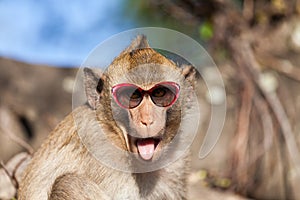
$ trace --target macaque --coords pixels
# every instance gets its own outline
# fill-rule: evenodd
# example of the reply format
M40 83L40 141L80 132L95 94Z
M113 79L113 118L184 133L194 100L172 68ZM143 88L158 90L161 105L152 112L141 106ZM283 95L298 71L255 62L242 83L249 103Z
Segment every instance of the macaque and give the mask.
M194 82L196 70L188 65L180 67L171 60L165 57L150 47L145 36L139 35L110 65L105 71L101 72L88 68L84 68L85 89L87 103L77 108L60 123L34 155L24 174L17 197L21 200L74 199L130 199L134 200L143 199L153 200L172 199L186 199L186 179L189 163L188 151L184 152L180 158L160 168L146 168L156 162L162 162L166 158L173 155L177 148L168 148L168 144L175 143L173 139L180 131L180 124L189 107L190 95ZM126 170L120 170L101 162L102 157L108 158L112 163L122 161L127 166ZM97 136L99 125L104 136ZM119 150L126 154L118 154ZM134 155L126 157L127 154Z

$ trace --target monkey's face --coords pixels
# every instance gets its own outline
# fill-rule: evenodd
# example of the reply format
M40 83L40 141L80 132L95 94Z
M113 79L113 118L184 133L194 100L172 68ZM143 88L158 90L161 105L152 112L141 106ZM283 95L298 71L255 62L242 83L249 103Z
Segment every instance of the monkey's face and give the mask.
M107 78L107 85L104 84L105 91L103 97L105 98L100 98L100 102L101 106L107 108L107 102L110 102L110 106L111 110L102 109L103 112L99 112L99 116L104 119L102 123L111 124L110 122L105 122L105 120L114 120L119 129L117 133L123 143L122 148L126 146L126 150L135 153L141 159L147 161L154 161L160 158L166 151L167 147L178 132L182 118L183 98L186 92L186 78L187 73L182 73L186 70L181 69L174 63L152 49L147 48L132 51L124 54L116 59L109 67L105 73ZM109 129L115 130L115 126Z
M127 113L127 125L125 125L126 132L124 136L127 143L127 148L131 151L138 154L143 160L151 160L159 151L162 147L164 142L167 119L167 112L176 102L179 96L180 90L179 84L175 82L158 82L158 83L150 85L146 87L141 87L134 84L126 83L118 84L112 87L112 92L113 98L119 109L122 109L123 113Z
M179 66L172 61L150 47L144 37L139 37L140 41L136 40L117 57L113 61L103 73L99 73L99 77L90 70L85 70L85 86L89 106L95 111L97 121L100 125L99 136L105 135L105 141L95 139L96 137L86 137L85 131L83 134L84 138L89 138L88 145L92 150L102 160L107 157L106 152L98 152L98 145L97 140L109 146L110 152L114 153L114 146L119 148L118 153L130 159L131 169L145 172L145 166L149 167L146 171L162 166L172 160L178 159L178 157L184 153L187 147L187 141L191 141L190 137L186 137L185 133L189 133L189 127L195 127L197 119L188 111L197 107L192 102L196 99L192 89L196 72L192 66L188 65ZM122 168L126 165L128 160L123 163L123 158L121 155ZM136 156L140 160L149 162L135 162ZM110 155L107 160L111 160Z

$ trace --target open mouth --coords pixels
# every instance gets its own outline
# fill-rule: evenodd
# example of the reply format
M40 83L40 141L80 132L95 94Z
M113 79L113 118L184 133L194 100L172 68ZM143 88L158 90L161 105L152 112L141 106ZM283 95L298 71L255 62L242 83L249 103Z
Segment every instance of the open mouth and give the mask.
M144 160L151 160L153 157L155 152L157 151L159 144L161 140L160 138L144 138L138 139L137 137L135 144L136 145L139 156Z
M140 137L133 136L129 134L124 131L125 132L124 136L126 144L128 150L136 154L142 159L145 161L148 161L153 160L159 157L159 152L162 148L163 132L161 131L158 132L157 136L144 138Z

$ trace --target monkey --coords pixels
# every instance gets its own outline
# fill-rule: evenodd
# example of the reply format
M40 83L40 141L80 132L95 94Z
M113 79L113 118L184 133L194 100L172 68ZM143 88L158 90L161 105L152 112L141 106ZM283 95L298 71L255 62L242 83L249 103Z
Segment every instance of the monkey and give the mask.
M84 83L87 103L76 108L56 127L34 155L24 173L18 192L18 199L22 200L91 199L143 199L147 200L180 199L186 199L186 180L189 167L189 151L184 151L181 157L172 162L167 164L160 168L146 168L154 163L162 162L173 155L177 145L175 139L180 132L180 124L191 107L187 105L191 102L190 94L193 89L196 71L194 67L187 65L181 67L177 64L152 48L148 43L146 36L138 35L127 48L120 53L105 70L100 72L90 68L84 68ZM124 161L127 170L120 170L100 161L104 157L112 163L116 161ZM99 126L104 135L98 136ZM170 143L175 145L171 148L167 148Z

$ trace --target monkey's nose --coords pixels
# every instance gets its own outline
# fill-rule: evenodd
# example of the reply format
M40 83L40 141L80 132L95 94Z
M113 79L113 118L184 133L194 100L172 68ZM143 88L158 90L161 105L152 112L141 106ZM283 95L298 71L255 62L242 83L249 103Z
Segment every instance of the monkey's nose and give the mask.
M143 116L145 117L141 118L141 121L140 121L142 125L147 126L148 127L154 123L154 121L152 117L150 116Z
M154 112L152 103L149 97L145 97L145 98L142 103L140 109L140 122L143 126L147 126L148 127L154 123Z

